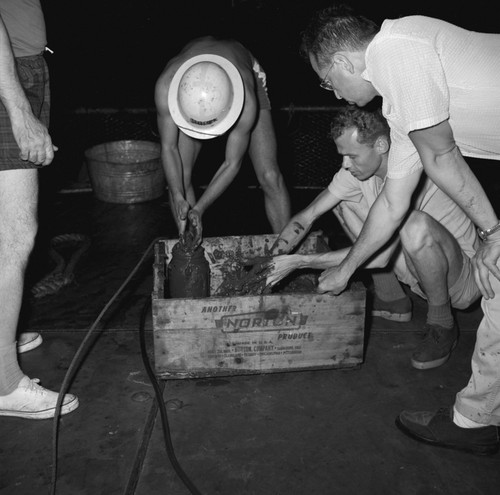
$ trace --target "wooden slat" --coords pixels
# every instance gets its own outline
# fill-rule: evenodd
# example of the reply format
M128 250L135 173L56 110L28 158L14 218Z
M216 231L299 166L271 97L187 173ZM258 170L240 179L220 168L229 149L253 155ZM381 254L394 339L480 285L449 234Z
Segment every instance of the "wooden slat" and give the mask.
M338 296L313 293L260 295L253 296L215 297L196 299L165 299L153 296L152 302L156 374L164 378L184 378L300 370L307 369L352 367L362 364L364 335L366 289L360 284L354 284L351 288ZM205 251L221 258L241 248L246 255L250 249L256 252L265 251L274 236L251 236L243 238L219 238L212 243L204 241ZM315 249L317 245L314 239L307 249ZM171 248L167 240L166 249L167 256Z

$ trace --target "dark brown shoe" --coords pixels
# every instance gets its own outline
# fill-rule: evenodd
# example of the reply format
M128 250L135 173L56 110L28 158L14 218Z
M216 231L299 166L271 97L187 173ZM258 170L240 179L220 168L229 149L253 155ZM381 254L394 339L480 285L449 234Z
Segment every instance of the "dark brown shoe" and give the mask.
M492 455L498 452L500 445L498 427L493 425L476 428L462 428L453 423L453 407L440 408L437 412L425 412L403 411L396 419L396 426L404 433L414 439L431 445L454 449L479 455Z
M411 363L413 367L423 370L435 368L440 366L446 362L450 356L457 343L458 335L458 328L456 322L452 328L447 328L436 325L426 324L424 328L423 337L422 341L414 352L411 359Z

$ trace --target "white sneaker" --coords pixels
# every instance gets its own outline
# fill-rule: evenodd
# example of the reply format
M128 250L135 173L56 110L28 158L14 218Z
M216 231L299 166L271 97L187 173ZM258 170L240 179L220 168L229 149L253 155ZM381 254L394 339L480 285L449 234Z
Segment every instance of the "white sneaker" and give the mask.
M42 344L43 340L41 335L37 332L25 332L20 334L17 343L17 352L22 353L27 352L34 349Z
M0 416L11 416L32 419L45 419L54 417L57 400L59 393L48 390L39 385L39 379L31 379L27 376L24 376L15 390L6 396L0 396ZM61 416L74 410L80 405L77 397L71 394L65 394L60 411Z

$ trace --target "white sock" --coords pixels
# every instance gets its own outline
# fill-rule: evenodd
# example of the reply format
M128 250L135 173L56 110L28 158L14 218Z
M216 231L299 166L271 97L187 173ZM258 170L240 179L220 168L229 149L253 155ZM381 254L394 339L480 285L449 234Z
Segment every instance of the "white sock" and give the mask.
M487 426L487 425L482 424L475 422L464 416L458 412L455 406L454 405L453 412L454 412L453 417L453 422L458 426L464 428L477 428Z

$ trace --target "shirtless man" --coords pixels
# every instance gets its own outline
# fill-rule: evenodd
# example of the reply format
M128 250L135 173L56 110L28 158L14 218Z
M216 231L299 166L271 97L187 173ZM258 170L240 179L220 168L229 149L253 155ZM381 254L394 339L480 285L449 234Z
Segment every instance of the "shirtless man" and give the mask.
M171 208L182 240L188 224L195 234L195 246L202 240L202 216L209 206L224 192L240 170L245 155L248 151L264 195L266 212L273 232L278 233L290 219L290 200L277 160L277 147L266 83L266 76L256 59L245 47L235 40L220 40L213 37L203 37L191 41L173 58L169 61L156 83L155 99L162 150L161 154L168 185ZM205 140L223 136L227 137L223 161L202 195L196 198L192 182L193 168Z

